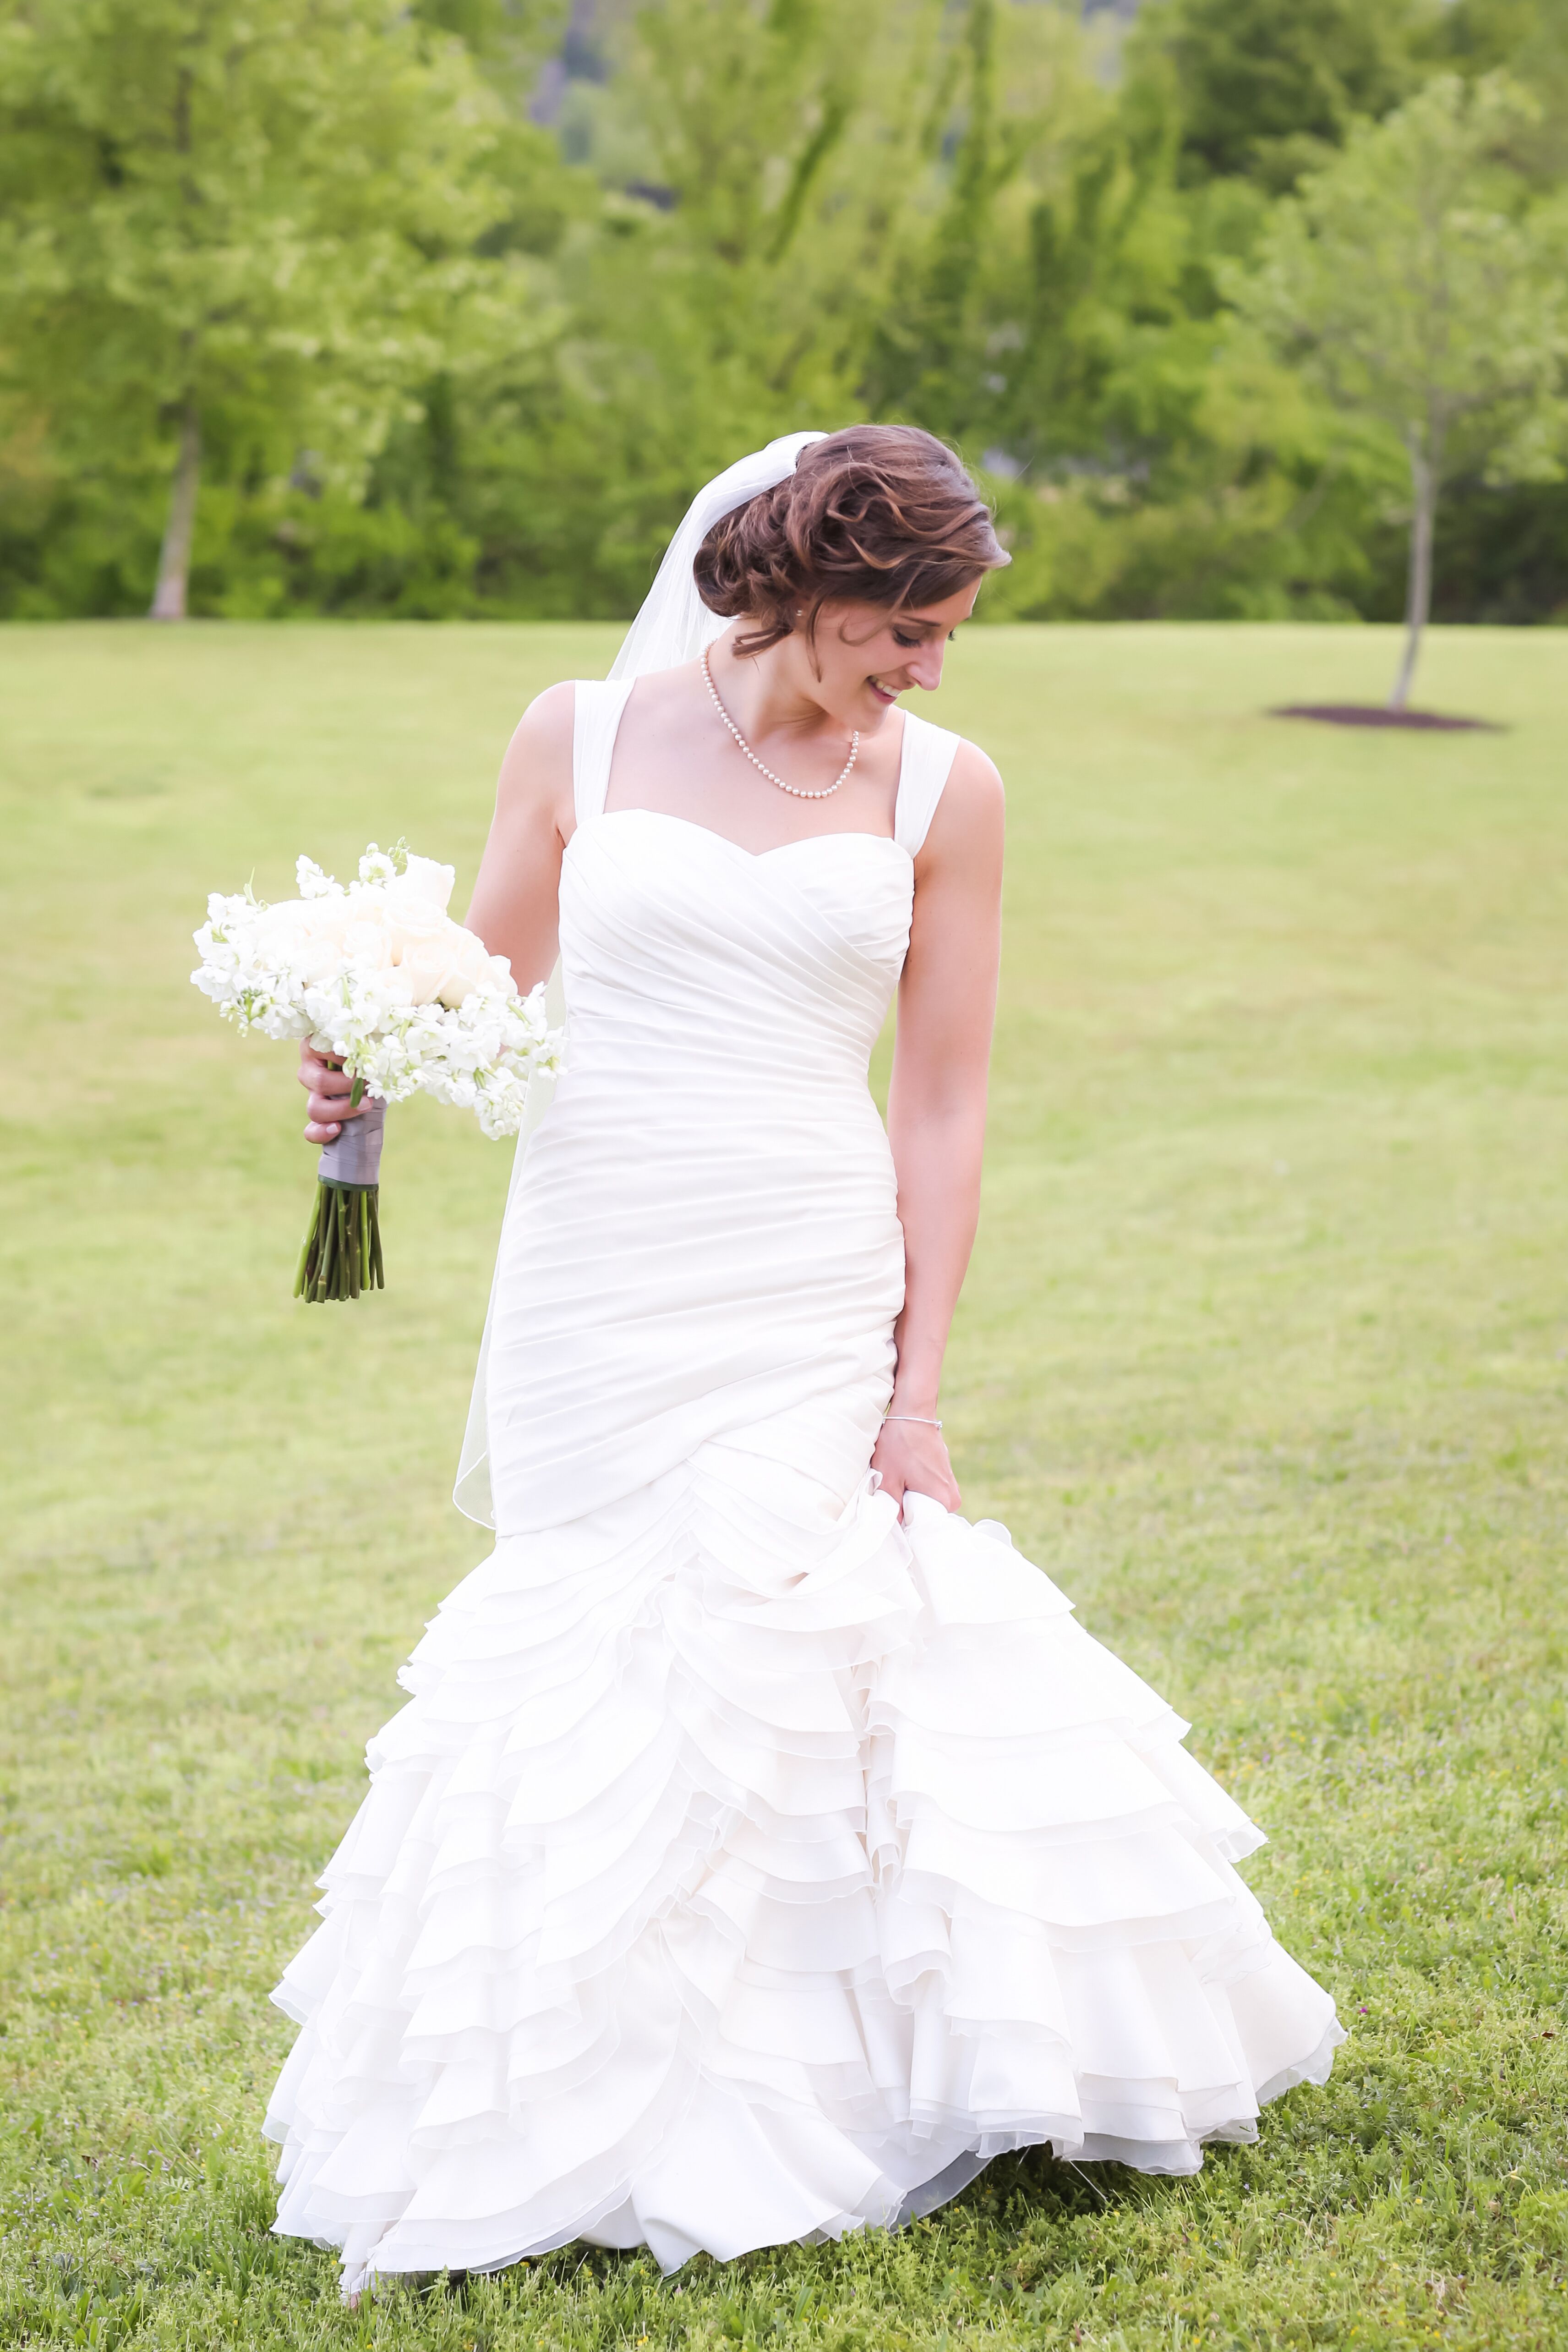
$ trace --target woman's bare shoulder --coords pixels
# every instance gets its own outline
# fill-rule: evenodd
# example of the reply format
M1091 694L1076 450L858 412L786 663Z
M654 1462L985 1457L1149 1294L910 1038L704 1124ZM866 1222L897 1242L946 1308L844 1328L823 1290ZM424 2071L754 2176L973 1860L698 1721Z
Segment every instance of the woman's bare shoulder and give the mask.
M993 805L999 808L1005 800L1005 790L1000 773L988 754L970 740L959 736L944 797L955 791L976 808Z
M959 737L948 775L933 816L926 840L926 853L935 852L938 859L1000 843L1005 819L1005 791L1001 775L991 759L974 742Z
M569 679L555 683L538 695L526 708L512 738L514 745L521 740L536 751L570 753L575 720L577 682Z
M571 796L576 694L575 681L566 680L549 687L528 705L512 735L499 772L498 797L503 804L525 805L542 801L553 805Z

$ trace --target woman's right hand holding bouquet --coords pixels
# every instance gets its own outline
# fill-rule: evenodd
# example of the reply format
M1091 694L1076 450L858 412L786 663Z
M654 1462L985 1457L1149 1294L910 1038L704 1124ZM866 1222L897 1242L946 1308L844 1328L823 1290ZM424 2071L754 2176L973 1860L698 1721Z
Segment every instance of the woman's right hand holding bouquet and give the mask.
M344 1120L362 1116L370 1098L362 1096L357 1105L351 1101L355 1081L340 1061L318 1049L308 1037L301 1041L298 1076L308 1095L308 1118L303 1132L308 1142L322 1146L338 1139Z

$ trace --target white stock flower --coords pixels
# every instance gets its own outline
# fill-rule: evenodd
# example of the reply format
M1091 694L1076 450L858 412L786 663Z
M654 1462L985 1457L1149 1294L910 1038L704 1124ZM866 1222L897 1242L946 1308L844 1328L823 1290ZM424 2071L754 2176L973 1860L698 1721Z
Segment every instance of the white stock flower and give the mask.
M297 884L300 898L308 900L334 895L342 895L341 887L331 877L326 875L317 863L302 854L296 861Z

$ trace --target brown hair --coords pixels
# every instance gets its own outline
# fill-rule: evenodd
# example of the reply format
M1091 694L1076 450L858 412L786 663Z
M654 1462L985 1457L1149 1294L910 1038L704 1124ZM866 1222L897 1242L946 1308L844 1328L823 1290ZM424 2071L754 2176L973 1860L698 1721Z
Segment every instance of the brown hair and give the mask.
M725 617L752 617L759 625L736 640L737 653L764 651L790 635L799 618L810 641L821 608L830 602L861 602L895 611L939 602L1011 560L998 541L990 511L957 456L935 436L910 426L861 424L806 446L791 475L721 520L706 537L693 564L696 586L706 606Z

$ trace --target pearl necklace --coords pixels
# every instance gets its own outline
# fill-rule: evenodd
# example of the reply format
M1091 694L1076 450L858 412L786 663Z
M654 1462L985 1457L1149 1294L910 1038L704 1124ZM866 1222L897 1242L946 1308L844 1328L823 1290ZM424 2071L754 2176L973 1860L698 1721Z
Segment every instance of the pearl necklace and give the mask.
M705 646L699 658L707 691L716 711L736 743L751 763L774 785L795 797L810 800L827 798L838 790L848 777L856 762L860 739L859 730L852 730L849 757L836 780L827 787L814 791L794 786L766 766L755 753L727 712L712 678L708 651Z

